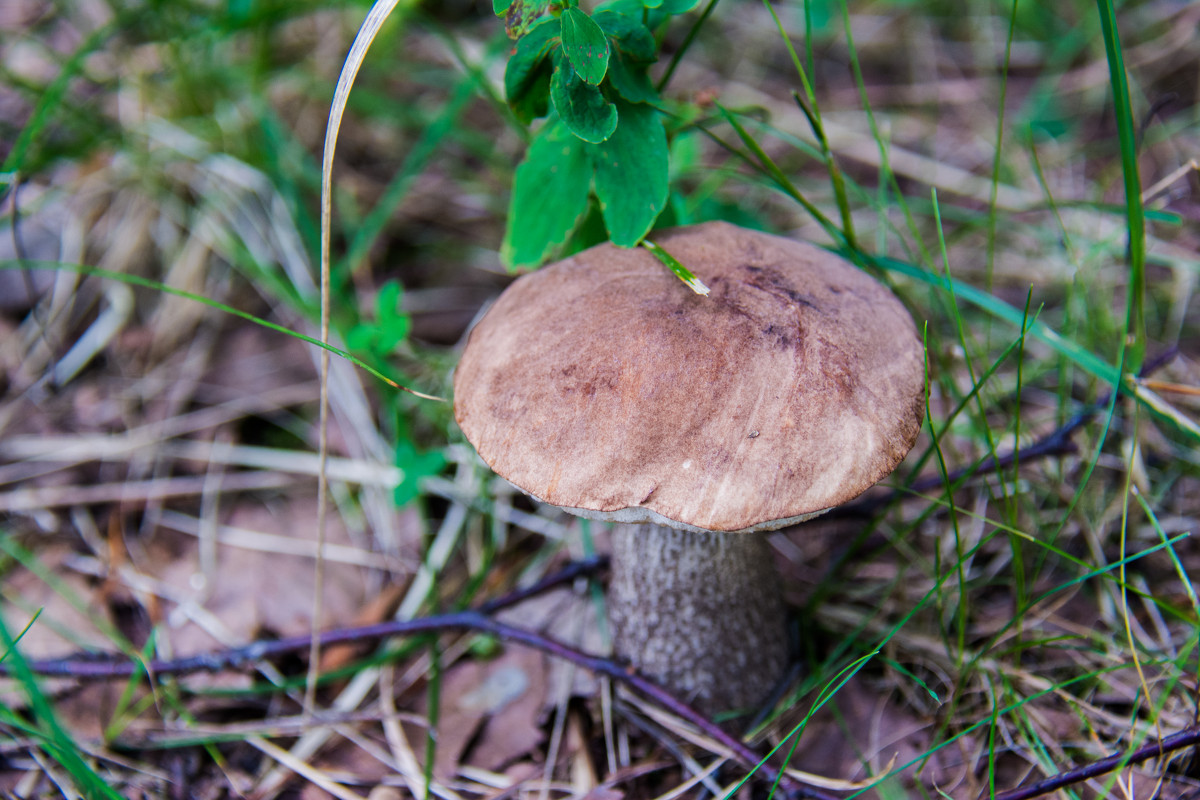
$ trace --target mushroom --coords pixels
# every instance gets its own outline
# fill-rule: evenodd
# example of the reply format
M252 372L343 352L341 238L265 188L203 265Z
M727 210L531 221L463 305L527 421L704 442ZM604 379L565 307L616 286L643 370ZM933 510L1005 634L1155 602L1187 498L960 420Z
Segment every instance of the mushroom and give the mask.
M892 471L913 445L924 416L924 361L921 341L905 308L887 289L840 257L808 244L716 222L664 231L654 239L712 289L708 298L693 293L644 249L621 249L605 243L514 281L473 329L455 374L455 415L461 429L490 468L536 499L588 518L614 521L609 604L616 654L704 712L712 713L761 704L786 668L785 611L770 547L760 533L803 521L857 496Z

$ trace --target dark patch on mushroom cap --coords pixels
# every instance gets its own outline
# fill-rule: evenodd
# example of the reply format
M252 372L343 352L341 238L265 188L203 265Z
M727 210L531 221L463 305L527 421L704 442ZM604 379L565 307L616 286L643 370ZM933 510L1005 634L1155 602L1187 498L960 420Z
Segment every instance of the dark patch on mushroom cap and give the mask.
M543 501L601 513L642 506L671 521L711 530L736 530L817 512L850 500L890 472L912 447L925 414L922 346L907 310L890 292L843 259L810 245L718 222L661 232L654 238L714 290L707 299L692 292L645 250L598 246L513 282L472 332L455 376L455 416L467 437L496 472Z

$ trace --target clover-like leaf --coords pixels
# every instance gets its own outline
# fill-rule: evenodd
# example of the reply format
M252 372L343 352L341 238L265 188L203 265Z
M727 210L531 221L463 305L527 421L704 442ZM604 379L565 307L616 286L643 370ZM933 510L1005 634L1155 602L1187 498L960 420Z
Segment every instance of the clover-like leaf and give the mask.
M659 99L659 95L648 75L647 65L630 63L624 53L616 52L610 60L608 81L613 90L624 99L634 103L656 103Z
M592 18L613 42L618 50L627 55L631 60L650 63L656 60L657 56L656 42L650 30L642 23L641 14L633 15L610 9L596 12Z
M501 254L502 259L508 267L538 266L565 243L587 212L589 190L592 178L592 164L585 149L589 146L575 136L560 120L552 117L542 128L529 146L525 160L517 167L506 232Z
M597 87L603 80L607 71L610 52L608 40L602 28L584 12L576 8L568 8L561 15L561 32L563 49L575 70L584 81Z
M550 4L550 0L493 0L493 9L496 14L504 16L506 33L511 39L519 39L527 33L539 18L544 15Z
M389 280L380 288L376 298L376 323L380 332L379 346L385 354L393 351L400 343L406 339L411 329L411 317L403 311L401 302L403 289L399 281Z
M394 490L394 502L397 507L404 507L421 493L423 479L440 473L446 465L446 458L441 450L419 450L407 435L397 441L395 461L401 472L401 480Z
M668 148L665 130L659 114L653 107L617 100L619 123L613 135L606 142L586 147L595 169L595 187L602 213L612 241L619 246L632 247L643 238L665 206L668 192Z
M598 14L602 11L614 11L640 19L644 18L644 22L651 30L655 30L660 24L670 16L684 13L693 9L698 4L700 0L663 0L656 9L648 7L643 0L604 0L597 7L594 13Z
M552 65L548 57L560 40L560 27L557 20L548 18L539 22L517 41L505 71L505 89L508 102L520 119L527 123L546 113Z
M551 83L550 93L555 109L562 121L574 135L589 143L598 143L610 138L618 123L616 106L606 100L600 89L583 81L567 59L559 58L556 64Z

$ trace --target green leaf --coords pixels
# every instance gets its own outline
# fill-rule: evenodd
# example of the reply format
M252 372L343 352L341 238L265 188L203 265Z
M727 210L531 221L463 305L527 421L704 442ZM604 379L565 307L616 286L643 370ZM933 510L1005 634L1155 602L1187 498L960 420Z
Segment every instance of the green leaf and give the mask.
M597 12L592 19L599 25L606 35L612 39L618 50L626 54L631 60L650 63L657 59L657 48L652 32L642 23L640 14L634 16L614 10L603 10Z
M505 78L505 89L508 102L520 119L527 123L547 112L551 65L547 58L559 41L560 27L555 19L547 18L534 26L518 40L506 67Z
M611 11L628 16L641 16L643 9L642 0L606 0L596 7L595 13L597 15L604 12Z
M559 59L553 74L551 85L551 97L556 111L563 122L578 138L590 143L603 142L612 135L617 126L617 108L605 99L599 88L585 83L575 71L567 59Z
M603 80L607 71L610 52L608 40L602 28L585 13L577 8L567 8L561 16L561 32L563 49L575 70L583 80L594 86L598 86Z
M648 13L648 24L651 29L655 29L667 16L685 13L692 10L699 4L700 0L662 0L654 6L644 0L606 0L597 7L597 14L600 9L617 11L625 14L641 16L644 8Z
M394 502L397 507L404 507L421 493L421 479L440 473L446 465L445 455L439 450L419 450L411 440L406 437L397 442L395 462L402 472L401 480L394 490Z
M494 14L501 17L507 13L514 0L492 0L493 10Z
M550 4L550 0L510 0L506 3L502 0L498 1L506 6L504 10L506 34L513 39L520 39L530 30L536 20L544 15ZM493 9L497 7L498 0L493 0Z
M648 105L637 105L618 100L619 123L615 132L606 142L588 147L595 169L596 192L612 241L619 246L632 247L643 238L666 205L668 185L668 146L664 127L657 111Z
M398 280L390 280L381 287L376 298L376 322L380 331L379 347L386 353L390 353L407 337L411 327L411 317L401 310L402 287Z
M623 53L617 52L610 61L608 76L609 85L624 99L633 103L657 103L660 97L648 75L647 66L638 64L631 64Z
M345 335L347 348L353 352L366 353L381 361L387 359L401 342L407 337L411 327L411 318L401 311L402 286L398 281L392 280L381 286L376 297L374 323L362 321L352 327Z
M645 8L652 9L658 9L662 4L663 0L643 0L643 4Z
M528 149L525 160L517 167L505 238L501 253L502 260L508 267L538 266L565 243L586 213L592 170L585 143L572 134L561 121L553 117L539 132Z

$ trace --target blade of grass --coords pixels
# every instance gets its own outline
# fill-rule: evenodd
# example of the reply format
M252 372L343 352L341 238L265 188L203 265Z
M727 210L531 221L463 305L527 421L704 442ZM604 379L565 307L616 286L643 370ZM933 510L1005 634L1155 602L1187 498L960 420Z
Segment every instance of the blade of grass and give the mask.
M427 642L430 661L430 669L427 675L427 713L428 725L425 736L425 764L423 776L425 795L421 800L431 800L431 788L434 782L433 770L437 754L437 735L442 699L441 693L442 685L442 653L437 637L429 637Z
M1125 473L1121 504L1121 516L1119 530L1119 552L1124 554L1128 546L1130 499L1131 495L1140 494L1134 482L1134 461L1139 458L1139 407L1135 405L1132 410L1131 431L1129 435L1132 445L1125 460ZM1152 696L1143 665L1140 650L1133 633L1128 597L1126 564L1122 563L1118 572L1120 612L1129 652L1145 702L1152 705ZM1162 739L1164 735L1159 715L1153 713L1152 718L1158 739Z
M988 715L934 745L905 763L899 764L872 784L847 796L844 800L851 800L864 794L889 777L901 774L907 769L929 759L935 754L993 722L993 715ZM1030 694L1017 702L1001 708L995 718L1005 716L1043 697L1061 692L1066 687L1079 683L1089 684L1095 681L1096 677L1103 674L1118 672L1127 668L1127 664L1122 663L1075 676ZM1139 553L1122 559L1123 564L1141 559L1184 539L1187 535L1180 535L1168 541L1146 549ZM1116 569L1117 564L1111 564L1075 579L1059 590ZM1056 589L1046 593L1043 597L1051 595Z
M1035 322L1029 332L1032 337L1065 356L1082 369L1117 389L1118 393L1133 397L1160 416L1170 421L1195 442L1200 442L1200 426L1185 416L1171 410L1151 391L1134 381L1122 378L1122 370L1041 322ZM955 294L991 314L1019 328L1023 314L1019 309L982 290L949 277L940 276L903 261L885 256L868 256L869 260L880 269L895 272Z
M650 240L645 239L641 242L641 246L648 250L676 276L695 293L704 296L709 296L710 290L705 284L670 253Z
M475 81L468 76L461 81L436 117L425 126L417 142L413 145L400 169L388 184L379 200L358 226L344 259L348 274L360 270L366 262L366 258L416 180L424 171L445 138L454 130L467 103L475 94Z
M849 249L854 250L858 248L845 185L842 174L833 157L821 119L819 104L808 75L773 5L767 0L763 0L764 4L771 16L782 40L788 51L805 93L805 97L801 98L798 92L793 91L793 98L806 118L819 144L826 167L829 174L836 202L841 216L843 233Z
M925 246L915 219L893 171L884 136L880 129L867 93L861 65L855 45L847 0L840 0L840 7L850 64L861 104L866 114L870 130L880 153L880 178L890 186L897 203L903 214L912 239L920 254L922 263L931 263L932 259Z
M370 46L385 22L401 0L375 0L361 26L343 63L334 92L325 132L322 160L320 281L321 306L320 321L320 342L328 347L330 330L332 175L338 135L350 92ZM322 553L325 541L328 500L328 481L325 466L328 456L329 378L329 349L322 349L320 363L320 380L318 454L321 466L318 472L318 497L316 543L318 555ZM313 713L319 672L320 648L318 632L322 617L321 608L323 593L324 559L319 555L315 561L312 622L313 634L304 704L306 714ZM415 7L415 2L409 1L408 8Z
M15 140L11 149L0 168L0 173L23 173L27 164L27 157L37 138L49 123L53 113L67 105L63 100L72 80L83 67L88 57L110 38L129 24L129 14L120 14L107 24L96 29L82 42L42 94L28 121Z
M1022 403L1024 384L1025 341L1028 329L1032 299L1032 285L1027 291L1023 321L1017 341L1018 347L1016 359L1016 383L1014 391L1012 469L1011 476L1012 486L1017 487L1020 475ZM1019 606L1027 600L1027 580L1022 542L1019 538L1010 538L1016 603ZM1009 524L1015 528L1018 516L1018 494L1009 495L1006 493L1010 500L1006 508ZM1017 635L1019 641L1023 636L1023 628L1019 628Z
M69 773L75 786L89 798L107 798L111 800L120 800L120 796L83 758L79 747L58 722L54 711L4 623L0 617L0 641L6 653L5 662L29 701L30 712L36 724L39 737L39 747L51 758Z
M731 112L719 104L715 104L726 121L730 124L757 161L757 165L782 191L801 205L835 242L841 244L845 243L845 236L819 209L800 192L756 141L745 129Z
M1128 325L1128 351L1124 360L1127 371L1137 373L1144 360L1147 334L1144 312L1146 246L1145 218L1137 158L1137 141L1128 83L1112 0L1097 0L1097 4L1108 63L1119 142L1126 200L1126 212L1128 223L1128 242L1129 276L1127 309Z
M1191 604L1196 620L1200 620L1200 604L1192 581L1192 577L1188 574L1176 550L1172 546L1168 551L1176 572L1180 579L1181 585ZM1152 524L1161 541L1166 542L1168 537L1164 531L1157 515L1141 493L1135 493L1135 498Z
M719 0L709 0L704 10L692 25L681 44L674 54L662 76L656 86L656 90L660 93L666 88L683 57L690 48L701 28L714 11Z
M996 138L993 154L991 177L992 186L988 204L985 276L985 286L989 291L993 286L998 211L997 204L999 191L1001 158L1003 153L1004 131L1009 74L1019 3L1014 0L1009 17L1009 23L1000 78L1000 93L997 109Z
M445 398L427 394L406 387L347 352L327 343L215 300L136 275L77 264L63 262L31 260L23 261L7 259L0 261L0 269L40 269L63 270L125 283L188 299L269 329L301 340L347 360L390 386L424 399L446 402Z
M955 551L957 555L958 602L955 616L957 633L956 645L953 649L957 662L959 683L956 687L955 695L962 691L968 673L962 669L962 657L965 650L968 616L969 589L966 579L959 518L953 497L953 491L939 436L932 444L937 460L939 473L946 488L944 497L950 507L949 512L954 538ZM977 380L973 363L972 349L967 340L966 331L953 290L953 282L949 282L951 289L948 302L951 315L954 319L965 364L972 386L971 394L975 399L979 415L978 427L984 432L991 458L998 461L995 439L987 422L987 413L983 404L981 392L982 384ZM940 214L936 188L930 190L943 274L950 278L949 259ZM931 412L926 410L930 429L934 427ZM1022 332L1026 327L1026 320L1022 320ZM990 485L985 485L985 491L991 493ZM1002 480L1001 491L1006 493ZM935 554L940 557L940 549Z

